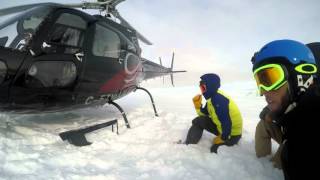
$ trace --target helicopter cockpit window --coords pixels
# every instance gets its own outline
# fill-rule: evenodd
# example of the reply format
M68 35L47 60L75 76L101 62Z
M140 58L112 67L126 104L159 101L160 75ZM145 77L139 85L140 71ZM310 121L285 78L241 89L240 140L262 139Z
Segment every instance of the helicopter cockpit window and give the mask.
M84 33L87 25L85 20L84 20L80 17L79 16L67 13L64 13L60 15L60 16L53 26L52 30L49 34L49 43L54 45L55 47L51 48L50 51L53 52L72 54L78 51L82 46L82 45L84 38Z
M43 21L51 11L51 7L44 7L40 6L38 7L34 7L19 13L5 15L9 17L0 23L0 46L21 50L25 50L25 48L29 43Z
M73 46L76 47L80 46L79 41L80 43L80 37L81 31L76 29L71 28L66 26L61 25L57 25L54 29L51 36L50 41L52 43L57 43L61 45Z
M93 47L92 52L93 50L93 55L98 56L108 57L113 58L119 58L120 54L120 37L114 32L98 24L96 26L96 30L95 34Z

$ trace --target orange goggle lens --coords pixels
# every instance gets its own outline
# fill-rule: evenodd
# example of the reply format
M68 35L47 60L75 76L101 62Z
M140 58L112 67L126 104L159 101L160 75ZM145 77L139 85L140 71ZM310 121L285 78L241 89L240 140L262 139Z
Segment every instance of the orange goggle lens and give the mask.
M254 77L256 81L258 87L261 93L261 88L262 88L267 91L273 90L279 88L281 84L283 84L285 77L284 71L280 65L276 64L269 64L259 68L254 71Z

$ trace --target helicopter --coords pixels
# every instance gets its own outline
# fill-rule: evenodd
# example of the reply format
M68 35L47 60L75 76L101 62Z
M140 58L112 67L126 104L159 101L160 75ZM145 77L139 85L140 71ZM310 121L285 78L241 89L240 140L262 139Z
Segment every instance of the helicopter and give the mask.
M113 101L141 89L149 94L156 117L158 116L151 93L145 88L140 87L140 83L145 80L170 74L173 86L173 73L184 72L186 71L173 71L174 53L170 68L164 67L162 63L158 64L141 57L142 50L139 44L139 40L148 45L153 45L150 41L132 27L117 11L116 6L125 0L99 0L95 2L85 2L74 4L41 3L24 5L0 9L0 17L9 16L6 20L0 23L0 111L19 113L36 113L66 111L73 109L90 107L107 104L114 105L121 113L125 121L126 128L131 128L122 107ZM88 8L100 11L99 15L92 15L85 12Z

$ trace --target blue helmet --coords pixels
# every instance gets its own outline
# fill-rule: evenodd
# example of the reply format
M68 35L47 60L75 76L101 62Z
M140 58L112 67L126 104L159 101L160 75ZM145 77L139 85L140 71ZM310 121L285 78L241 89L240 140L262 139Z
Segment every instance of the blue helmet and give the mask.
M304 44L297 41L291 40L276 40L267 44L261 48L259 52L255 53L251 60L253 64L253 71L261 66L268 64L280 64L285 70L285 77L289 83L289 87L291 91L292 99L293 99L299 96L309 88L310 84L312 84L317 72L316 61L314 56L311 50Z
M275 58L282 59L282 61L286 64L292 65L295 66L304 63L312 64L316 64L316 62L313 54L311 50L305 45L304 44L297 41L291 40L277 40L269 43L262 47L260 51L256 53L252 59L253 67L254 69L265 63L265 62Z

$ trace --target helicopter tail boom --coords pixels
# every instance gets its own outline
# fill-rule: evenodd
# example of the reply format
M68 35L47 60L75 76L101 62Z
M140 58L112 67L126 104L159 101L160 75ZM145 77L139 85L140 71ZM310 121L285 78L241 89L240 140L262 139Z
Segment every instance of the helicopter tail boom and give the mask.
M160 60L160 64L155 63L149 60L143 58L142 61L144 77L144 80L151 79L158 77L167 76L165 75L170 75L171 83L174 87L174 81L173 74L178 73L187 72L184 70L179 70L177 71L173 70L174 60L174 52L172 56L171 66L172 67L168 68L162 65L161 57Z

